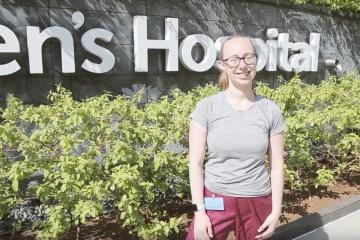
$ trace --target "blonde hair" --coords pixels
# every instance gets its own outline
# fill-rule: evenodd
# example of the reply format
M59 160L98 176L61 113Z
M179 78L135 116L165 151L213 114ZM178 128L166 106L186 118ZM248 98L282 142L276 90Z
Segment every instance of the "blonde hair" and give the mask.
M235 35L228 37L223 43L220 50L219 59L222 60L223 56L223 52L225 44L228 41L235 38L244 38L249 40L252 46L255 53L257 53L255 46L250 37L246 36L238 35ZM226 71L222 70L221 70L218 80L221 90L226 90L229 86L229 79L227 74Z
M220 87L222 91L227 89L229 86L229 81L227 73L225 71L221 71L220 76L219 74L219 79L218 79Z

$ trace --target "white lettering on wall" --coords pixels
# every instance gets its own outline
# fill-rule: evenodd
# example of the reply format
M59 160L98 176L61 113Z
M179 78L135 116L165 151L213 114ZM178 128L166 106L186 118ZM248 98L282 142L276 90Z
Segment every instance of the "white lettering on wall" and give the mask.
M309 53L311 57L311 64L310 71L315 72L318 70L319 51L320 47L320 34L318 33L310 33L310 37L309 41L310 45Z
M217 57L217 53L215 45L212 39L206 35L200 34L188 35L181 43L180 46L180 55L179 55L181 63L189 70L199 72L203 72L209 70L213 66L215 61ZM192 49L196 44L200 44L204 51L204 56L201 62L197 63L192 56Z
M267 29L267 37L270 38L265 44L263 40L258 38L254 39L254 40L258 53L260 52L259 57L259 62L265 58L266 62L265 71L276 71L277 67L281 70L289 72L294 71L300 72L305 71L317 71L318 67L318 62L320 39L320 33L310 33L309 44L305 42L296 42L298 43L289 42L289 33L278 33L278 29ZM257 71L263 70L262 64L258 65Z
M0 25L0 37L2 37L5 42L0 44L0 54L3 53L20 53L20 48L19 41L14 32L6 26ZM21 69L21 68L17 61L16 60L12 60L11 62L4 64L0 64L0 76L10 75L11 74L16 72Z
M203 72L217 66L217 61L222 44L230 36L222 36L214 40L203 34L195 34L187 36L182 40L179 47L178 30L178 18L165 18L165 39L148 39L148 29L147 16L134 16L133 20L134 28L134 52L135 72L148 72L148 50L153 49L165 50L165 71L179 71L179 60L189 71ZM296 71L317 71L318 65L320 38L320 33L310 33L309 42L289 42L289 33L279 33L275 27L267 30L266 35L268 39L265 41L259 38L251 39L258 54L257 70L275 71L279 69L287 72ZM27 26L27 43L30 74L43 74L43 55L42 51L43 45L48 39L54 38L60 41L62 73L75 73L74 41L71 32L65 28L57 26L48 27L42 31L36 26ZM101 59L101 63L95 63L86 58L80 66L87 71L99 74L109 72L115 66L115 57L112 52L96 43L97 38L108 43L113 39L113 33L105 29L96 28L86 31L81 38L81 45L85 50ZM0 25L0 35L6 43L0 43L0 53L20 53L19 41L14 32L6 26ZM0 76L10 75L21 69L18 61L14 60L8 63L0 64ZM84 24L85 19L83 14L78 11L71 16L75 31ZM204 52L203 59L199 63L193 59L192 50L197 45L201 46Z
M62 73L75 73L74 47L73 38L69 30L57 26L49 27L44 30L40 33L39 27L29 26L27 29L27 40L29 60L30 69L30 73L34 73L39 74L43 73L43 69L42 48L44 42L50 38L55 38L59 40L61 45Z
M318 62L320 33L310 33L310 44L303 42L294 43L289 41L289 33L279 33L275 27L267 30L267 37L269 38L265 43L263 39L255 38L252 39L258 54L257 72L264 69L267 71L277 71L278 68L288 72L296 71L300 72L305 71L316 71L318 66ZM209 70L212 66L217 67L217 61L215 56L219 54L222 44L229 36L224 36L217 39L215 43L208 36L201 34L196 34L185 37L180 45L180 52L179 57L181 62L188 70L200 72ZM151 40L147 39L147 16L136 16L134 19L134 34L135 72L146 72L148 69L148 49L166 49L167 58L166 63L166 72L170 66L168 60L170 45L174 47L172 44L178 41L169 37L164 40ZM198 64L192 57L191 52L195 44L200 44L204 50L204 59ZM178 34L178 21L171 23L174 36ZM170 33L168 22L166 22L165 35ZM173 51L170 59L176 58L177 51ZM169 19L164 20L169 21Z
M266 40L266 44L268 52L268 56L265 58L267 59L266 64L266 68L265 66L266 71L276 71L277 69L277 64L278 48L278 44L276 40L276 39L278 36L278 29L271 28L273 29L267 29L267 37L270 39Z
M258 38L253 38L252 41L255 46L258 56L258 60L256 68L257 71L261 71L265 66L269 60L268 55L269 55L267 46L263 40Z
M148 49L165 49L165 67L166 71L178 71L178 18L165 18L165 40L158 40L148 39L147 30L147 16L134 16L134 48L135 70L137 72L148 72Z
M104 29L96 28L97 29L92 29L83 34L81 39L81 43L85 50L99 57L102 61L100 64L94 63L87 59L82 63L81 67L86 70L90 72L97 73L105 73L111 70L115 64L115 58L113 54L108 50L96 44L95 41L96 39L100 39L107 42L110 42L113 36L113 33L109 31Z
M292 45L293 44L289 42L289 34L284 33L280 33L278 39L278 46L279 50L278 53L279 54L278 61L279 59L278 66L279 68L284 71L290 72L292 71L292 67L289 62L289 49L291 49Z

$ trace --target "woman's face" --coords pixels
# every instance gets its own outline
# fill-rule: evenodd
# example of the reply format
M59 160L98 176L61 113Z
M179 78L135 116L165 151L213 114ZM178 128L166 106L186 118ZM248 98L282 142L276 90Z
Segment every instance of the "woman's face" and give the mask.
M230 82L235 86L252 85L252 82L255 77L256 73L256 64L257 60L254 49L249 39L248 38L234 38L227 41L224 43L222 59L227 61L221 61L222 70L226 71ZM240 60L237 58L241 58Z

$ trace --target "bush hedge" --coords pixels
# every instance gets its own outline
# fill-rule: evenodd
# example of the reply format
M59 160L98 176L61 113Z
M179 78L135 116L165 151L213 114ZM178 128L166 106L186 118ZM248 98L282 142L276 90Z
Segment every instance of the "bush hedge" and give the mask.
M186 93L176 90L156 101L148 103L144 106L139 104L143 91L129 98L107 94L91 98L81 102L75 101L69 91L59 86L47 96L51 104L38 106L26 105L13 96L9 96L7 108L1 111L3 120L0 127L0 218L7 219L11 211L29 198L37 198L46 212L46 220L32 223L38 230L38 238L43 239L57 239L75 225L79 232L82 225L93 218L99 218L105 211L104 201L112 201L121 220L121 226L136 238L147 239L166 239L172 232L177 231L181 220L180 216L168 213L169 206L176 201L185 201L190 199L187 163L189 114L197 102L204 97L219 92L219 87L209 84L204 87L198 87ZM360 172L360 78L352 73L339 79L331 78L318 85L310 85L303 82L297 74L275 90L260 81L256 88L256 92L277 102L283 111L286 121L285 148L288 153L285 166L285 173L293 191L304 190L334 183L338 177ZM41 179L35 184L23 184L33 177L41 175ZM16 225L20 225L22 220L17 220Z
M328 7L332 10L348 10L356 12L360 12L360 1L356 0L290 0L298 4L303 4L308 3L312 4L317 5Z

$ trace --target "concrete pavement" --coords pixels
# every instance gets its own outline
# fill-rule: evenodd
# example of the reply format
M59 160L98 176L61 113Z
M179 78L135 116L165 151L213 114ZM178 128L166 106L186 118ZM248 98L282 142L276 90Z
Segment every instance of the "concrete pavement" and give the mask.
M293 240L360 240L360 210L358 210L328 223L323 226L296 238Z

